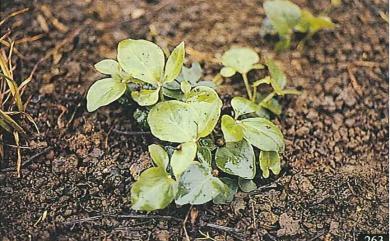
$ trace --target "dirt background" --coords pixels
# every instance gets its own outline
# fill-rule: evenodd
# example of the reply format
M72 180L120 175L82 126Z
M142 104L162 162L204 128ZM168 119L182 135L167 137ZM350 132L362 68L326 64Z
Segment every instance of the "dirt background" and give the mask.
M274 54L272 40L264 40L258 35L264 13L261 1L253 0L183 1L128 1L122 0L48 1L1 0L1 19L18 9L29 8L27 12L11 18L1 27L1 35L11 30L10 37L14 40L39 35L37 40L28 39L15 45L19 54L14 54L16 80L22 81L29 75L36 64L40 63L24 97L29 102L27 111L32 115L40 130L38 135L30 125L31 134L23 140L23 159L22 178L17 178L15 171L15 149L5 144L5 158L1 161L0 180L0 237L4 240L185 240L185 229L191 240L203 237L202 232L217 240L356 240L359 233L387 233L389 217L388 196L388 134L388 24L383 16L389 8L385 0L359 0L343 1L341 6L330 11L329 15L338 26L335 30L320 32L300 50L296 49L296 40L291 50L279 55ZM194 208L171 205L168 209L148 214L136 213L130 209L129 192L135 176L148 165L147 145L153 141L149 136L131 135L125 132L141 130L134 124L131 111L116 103L89 114L85 107L85 90L101 76L93 69L93 64L104 58L115 57L117 42L125 38L146 38L170 49L181 41L185 41L187 49L187 62L200 61L205 71L205 79L211 79L221 67L215 59L234 44L253 47L263 56L274 56L283 64L290 81L289 86L304 90L301 96L283 98L284 113L276 121L281 127L286 139L286 150L283 155L283 171L279 176L259 181L259 190L250 194L238 193L230 205L205 204ZM238 77L226 80L219 90L224 95L242 92L243 86ZM293 1L319 14L329 5L329 1ZM183 221L188 214L188 218L183 229Z

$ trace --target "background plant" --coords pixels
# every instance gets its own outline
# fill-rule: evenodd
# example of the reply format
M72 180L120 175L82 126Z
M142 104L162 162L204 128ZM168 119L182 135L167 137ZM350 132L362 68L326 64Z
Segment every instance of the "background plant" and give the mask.
M301 9L295 4L287 0L267 0L263 6L267 17L263 20L263 24L260 31L261 35L271 34L272 35L276 34L279 36L279 40L275 47L278 50L283 50L290 47L292 35L294 31L308 34L305 39L309 38L318 31L324 29L333 29L335 26L331 19L325 16L314 16L308 9Z

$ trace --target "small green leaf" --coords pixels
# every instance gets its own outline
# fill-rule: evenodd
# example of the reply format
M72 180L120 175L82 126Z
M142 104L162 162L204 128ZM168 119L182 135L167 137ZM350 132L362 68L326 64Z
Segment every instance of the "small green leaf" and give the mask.
M118 61L123 70L130 74L134 77L147 83L157 86L161 80L163 75L165 59L164 54L160 47L153 43L145 40L139 40L127 39L120 42L118 46Z
M220 74L224 77L229 77L233 76L236 72L236 70L230 67L224 67L220 70Z
M222 102L217 93L212 89L208 87L202 86L197 86L190 91L186 96L186 102L190 105L193 110L194 115L193 117L198 127L198 137L204 137L210 134L213 130L219 119L222 106Z
M87 109L90 113L94 111L100 107L107 105L115 101L125 93L126 89L126 84L115 80L111 78L106 78L97 81L92 85L88 91L87 96Z
M234 196L237 192L238 188L237 181L227 177L222 177L220 180L226 185L226 189L225 192L222 193L217 196L213 199L213 203L216 204L226 204L231 202L234 198Z
M185 55L185 51L184 42L181 42L173 51L169 57L165 68L164 82L170 82L177 78L181 71L183 64Z
M282 108L278 101L274 98L273 98L266 102L260 102L262 107L268 110L277 115L280 115L282 112Z
M312 13L311 13L307 10L302 10L302 16L301 20L297 26L295 28L297 31L302 32L309 32L313 34L314 33L322 29L332 29L336 26L335 25L331 20L331 19L325 16L314 17Z
M231 48L231 49L225 52L222 57L222 62L225 67L229 67L238 72L242 74L249 72L250 70L254 68L254 65L258 63L260 59L258 55L253 49L249 48ZM228 69L222 71L225 72L220 74L222 75L226 73L231 75L232 71Z
M238 180L238 185L243 192L249 192L253 191L257 189L257 187L253 180L248 179L244 179L239 177Z
M252 147L247 141L243 140L239 142L228 142L225 147L219 148L216 153L216 157L215 158L217 167L226 173L238 176L247 179L252 179L255 175L256 171L255 162L255 155Z
M131 197L132 209L136 210L151 211L158 209L162 209L168 206L172 201L176 195L177 191L177 185L176 181L169 177L169 176L163 168L159 167L152 167L143 172L140 176L138 180L132 185L131 192Z
M151 131L153 135L161 140L166 141L177 143L182 143L197 140L197 134L198 126L194 120L195 115L191 106L187 103L175 100L171 100L169 101L161 102L155 105L151 110L148 116L148 123L150 127Z
M186 143L180 144L177 150L175 150L172 156L171 161L171 166L176 179L178 179L183 172L193 163L196 155L197 150L197 146L195 142L188 142Z
M191 164L187 170L183 172L180 178L178 187L178 191L175 202L180 205L189 204L197 205L205 203L211 200L221 193L225 192L226 190L225 184L217 178L212 176L210 168L203 164L195 162L196 163Z
M175 90L163 87L162 89L163 95L176 100L181 100L184 96L180 89L180 86L179 89ZM169 82L172 83L174 82Z
M168 154L160 145L152 144L153 145L149 145L148 149L151 157L154 162L156 165L157 166L163 168L165 171L169 163L169 158Z
M270 21L272 25L280 35L285 35L290 33L295 25L297 25L301 17L301 11L299 7L293 3L289 1L285 0L274 0L272 1L266 1L263 6L266 14Z
M240 116L245 114L252 113L257 111L258 107L255 103L245 98L241 97L234 97L231 102L231 104L235 113L235 117L236 119Z
M203 71L199 63L198 62L194 62L193 64L192 62L191 68L183 67L182 70L181 74L178 76L177 80L180 82L184 80L188 81L189 82L193 85L195 85L200 79L202 77Z
M131 94L132 97L134 101L135 101L141 106L148 106L153 105L158 102L160 88L152 90L147 89L143 89L139 91L132 91Z
M202 146L198 146L197 154L197 158L200 162L208 164L210 166L211 166L212 158L212 154L210 149L206 147Z
M281 93L281 90L284 89L287 83L287 80L286 76L282 70L276 63L275 61L271 59L267 59L266 62L266 64L270 73L271 77L271 83L275 91Z
M117 61L110 59L105 59L94 65L95 69L101 73L111 75L115 75L120 74L120 67Z
M182 81L181 84L181 91L185 94L189 93L191 90L191 84L187 81Z
M283 136L281 132L277 126L276 126L270 121L264 118L249 118L241 121L241 126L243 127L244 137L247 140L253 145L261 150L266 151L282 151L284 148L284 143Z
M270 151L261 151L259 158L260 166L261 169L263 173L262 174L264 178L268 178L269 176L269 170L270 170L276 175L278 175L279 174L281 170L280 159L278 152Z
M226 142L235 142L240 141L242 140L244 136L242 127L236 123L236 120L232 118L233 117L227 115L223 115L221 119L221 128Z

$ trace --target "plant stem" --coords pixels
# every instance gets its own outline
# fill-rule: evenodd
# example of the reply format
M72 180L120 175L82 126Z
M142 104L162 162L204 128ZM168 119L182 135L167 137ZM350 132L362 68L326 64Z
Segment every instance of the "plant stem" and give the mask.
M247 73L244 73L242 74L246 89L247 93L249 99L252 99L252 94L251 90L247 76Z
M160 100L163 101L164 101L164 96L162 88L162 86L159 91L160 96Z
M267 102L273 98L276 93L274 90L273 92L272 92L265 97L260 103L260 105Z
M252 102L255 102L256 100L257 90L257 86L253 86L253 91Z

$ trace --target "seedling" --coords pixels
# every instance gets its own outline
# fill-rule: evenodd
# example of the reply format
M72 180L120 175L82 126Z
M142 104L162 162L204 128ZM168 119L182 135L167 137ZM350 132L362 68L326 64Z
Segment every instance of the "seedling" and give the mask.
M248 103L253 101L252 105L258 104L260 108L256 112L259 117L264 117L264 113L263 109L266 109L277 115L281 115L281 107L275 96L283 96L287 94L299 94L299 91L292 89L286 89L287 81L287 77L275 61L269 58L264 61L264 63L260 63L260 59L257 53L253 49L247 48L241 48L235 47L225 52L222 57L222 64L225 66L221 69L220 74L225 77L232 77L237 71L242 75L249 99ZM263 78L255 81L251 84L248 79L247 74L250 71L256 69L262 69L267 67L269 74ZM259 93L258 88L265 84L272 85L273 91L269 93Z
M307 35L306 39L311 37L313 34L322 29L332 29L336 26L328 17L322 16L315 17L309 10L302 10L295 4L287 0L267 0L263 6L267 17L264 21L260 32L262 36L269 34L273 35L278 33L279 41L275 47L278 51L286 49L290 47L292 35L295 31L308 34Z
M123 95L128 87L128 83L133 82L149 88L143 88L140 90L131 90L131 96L140 106L149 106L158 102L159 97L164 98L161 90L164 83L168 83L174 80L180 73L184 59L184 43L179 44L173 51L165 64L165 57L162 49L155 44L145 40L136 40L128 39L120 42L118 46L118 62L114 60L104 60L96 64L95 67L98 71L104 74L111 75L111 78L105 78L94 83L89 90L87 96L87 107L88 111L94 111L98 108L113 102Z
M141 106L148 105L150 110L146 115L148 127L154 136L168 145L164 147L156 144L149 145L149 152L155 166L145 170L131 188L132 209L148 211L165 208L172 202L181 205L188 204L197 205L211 201L220 204L232 201L237 190L250 191L257 187L252 180L256 178L257 165L263 172L263 177L268 177L270 169L276 176L280 170L279 154L285 148L282 132L269 120L253 115L262 108L260 104L242 97L235 97L231 100L235 116L223 115L220 122L221 111L223 104L211 82L200 81L202 72L199 64L194 63L191 68L182 67L184 59L184 44L180 44L172 53L164 69L164 57L161 50L155 44L142 40L124 40L118 46L118 61L106 60L97 64L96 68L102 73L112 75L108 80L99 80L91 88L87 97L87 107L91 111L118 98L128 89L128 83L141 83L143 87L149 86L153 89L132 90L131 97ZM258 54L249 48L233 50L224 57L224 74L229 76L239 71L245 78L249 97L257 94L256 87L252 90L246 75L251 70L265 67L259 63ZM215 128L218 122L221 126L226 145L218 147L214 144L214 136L220 128ZM279 73L273 70L270 80L264 82L272 85L273 78L281 78ZM284 94L284 84L274 92ZM103 95L96 92L102 86ZM259 150L260 154L256 157L255 150ZM212 169L217 167L221 172Z

